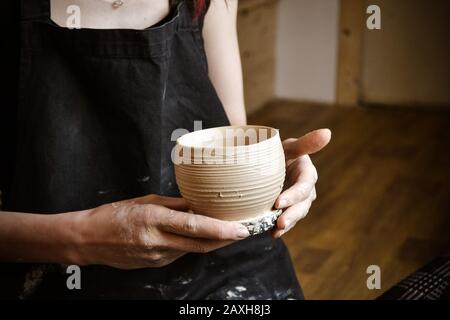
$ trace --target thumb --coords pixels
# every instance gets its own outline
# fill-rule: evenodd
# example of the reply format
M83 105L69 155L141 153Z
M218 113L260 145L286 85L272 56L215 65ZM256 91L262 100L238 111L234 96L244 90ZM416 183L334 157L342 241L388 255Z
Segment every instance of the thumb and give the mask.
M329 143L331 139L331 131L328 129L318 129L307 134L297 139L294 138L288 139L283 142L283 146L286 156L286 160L296 158L308 154L313 154L319 151L325 147Z

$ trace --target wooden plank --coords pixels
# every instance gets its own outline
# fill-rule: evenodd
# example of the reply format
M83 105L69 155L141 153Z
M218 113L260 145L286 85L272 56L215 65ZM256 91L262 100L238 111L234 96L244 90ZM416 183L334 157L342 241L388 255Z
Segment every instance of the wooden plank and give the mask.
M253 9L256 7L263 5L272 4L278 1L279 0L240 0L239 3L239 11L241 11L241 12L245 10Z
M354 106L358 105L361 92L361 80L362 48L363 36L365 25L364 21L365 15L365 11L364 0L341 0L340 11L339 34L338 78L337 81L337 104L341 105Z
M244 79L244 89L247 112L251 113L260 108L274 97L275 77L275 52L276 24L277 0L248 0L241 1L238 16L238 31Z

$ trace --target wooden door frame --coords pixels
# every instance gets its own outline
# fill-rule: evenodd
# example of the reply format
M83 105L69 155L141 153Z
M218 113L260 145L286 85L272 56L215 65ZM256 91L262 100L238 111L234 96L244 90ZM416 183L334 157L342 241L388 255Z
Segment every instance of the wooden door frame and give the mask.
M353 106L358 106L361 102L361 80L363 44L363 39L365 27L365 0L340 0L340 7L339 21L338 50L337 82L336 91L336 101L338 105Z

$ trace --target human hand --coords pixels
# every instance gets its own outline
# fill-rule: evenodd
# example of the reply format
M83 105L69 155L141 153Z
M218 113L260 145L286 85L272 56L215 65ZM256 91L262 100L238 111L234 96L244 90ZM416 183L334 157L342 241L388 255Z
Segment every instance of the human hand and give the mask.
M299 220L303 219L307 215L312 203L316 198L316 191L315 187L318 177L317 171L310 158L309 155L317 152L324 148L331 140L331 131L327 129L321 129L309 133L297 139L291 138L283 141L283 147L285 152L286 164L286 189L278 198L275 203L275 208L285 210L277 221L277 224L273 231L273 236L276 238L280 237L294 227Z
M76 221L73 227L79 234L78 257L81 265L94 264L106 265L122 269L135 269L149 267L164 267L189 252L206 253L220 248L249 236L247 229L242 225L238 223L223 221L200 215L184 212L188 208L183 198L173 198L154 195L149 195L144 197L110 204L103 205L97 208L76 213Z

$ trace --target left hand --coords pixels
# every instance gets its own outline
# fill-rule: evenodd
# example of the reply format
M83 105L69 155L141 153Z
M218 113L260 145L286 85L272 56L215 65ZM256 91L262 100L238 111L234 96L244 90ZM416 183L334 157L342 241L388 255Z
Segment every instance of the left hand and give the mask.
M292 138L283 141L283 145L286 161L286 180L285 185L287 189L279 196L275 203L275 208L284 210L283 214L278 218L276 226L273 231L273 237L278 238L294 227L298 221L302 219L307 215L312 203L316 198L316 191L315 187L318 177L317 171L310 158L309 155L317 152L324 148L331 140L331 131L328 129L321 129L309 133L297 139Z

